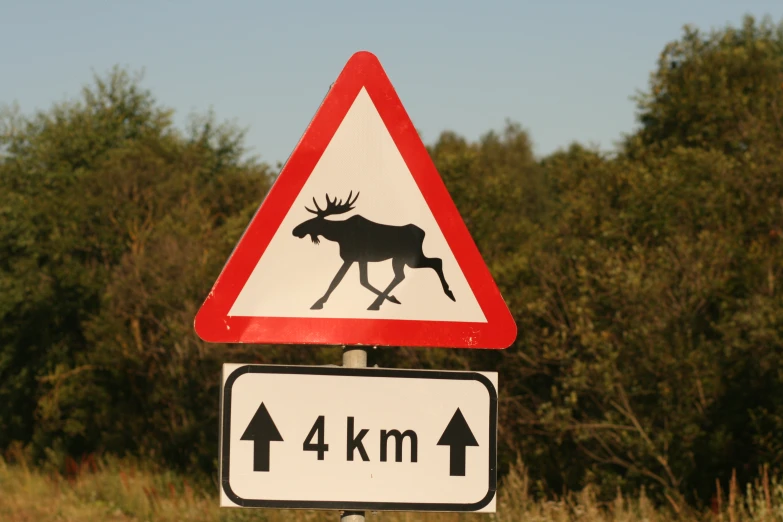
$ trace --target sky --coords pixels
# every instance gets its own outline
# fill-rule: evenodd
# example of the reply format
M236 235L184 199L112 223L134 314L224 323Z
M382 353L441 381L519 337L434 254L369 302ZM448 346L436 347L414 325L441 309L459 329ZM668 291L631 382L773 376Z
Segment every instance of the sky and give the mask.
M449 129L473 141L490 130L501 131L508 120L521 124L531 136L539 158L575 141L607 150L636 126L634 94L647 88L650 75L665 44L680 37L685 23L706 30L740 24L745 13L783 21L782 0L590 0L513 0L277 1L137 0L133 2L98 0L0 0L0 105L17 103L25 115L78 96L82 87L117 64L132 72L143 72L142 86L150 90L159 103L176 110L175 123L183 127L189 115L213 112L217 118L247 128L246 144L251 154L272 165L287 160L328 89L354 51L367 50L377 55L425 143L433 143L441 132Z

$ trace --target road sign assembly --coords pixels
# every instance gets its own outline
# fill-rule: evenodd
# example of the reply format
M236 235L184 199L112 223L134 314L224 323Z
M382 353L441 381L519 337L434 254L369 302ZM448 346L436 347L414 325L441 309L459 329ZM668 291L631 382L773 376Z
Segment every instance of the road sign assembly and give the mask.
M363 50L349 59L231 254L193 321L196 333L207 342L230 343L343 345L343 367L224 364L221 385L220 416L220 506L229 507L339 509L345 522L364 521L363 511L496 511L498 373L486 372L366 368L368 346L388 346L503 349L513 344L517 334L515 322L491 274L386 73L375 56Z
M298 366L224 364L221 399L220 470L221 506L246 507L409 511L495 511L496 480L497 373L478 372Z
M484 261L417 132L378 59L369 52L358 52L350 58L318 109L312 121L240 239L195 318L195 330L204 341L234 343L412 346L497 349L507 348L516 338L516 325Z

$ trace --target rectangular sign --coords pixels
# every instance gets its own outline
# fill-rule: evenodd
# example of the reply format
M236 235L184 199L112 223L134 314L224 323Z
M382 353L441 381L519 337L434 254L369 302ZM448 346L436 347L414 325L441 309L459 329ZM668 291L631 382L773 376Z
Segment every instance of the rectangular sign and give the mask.
M497 407L497 373L310 366L248 365L224 364L221 400L220 466L221 506L245 507L398 511L495 511Z

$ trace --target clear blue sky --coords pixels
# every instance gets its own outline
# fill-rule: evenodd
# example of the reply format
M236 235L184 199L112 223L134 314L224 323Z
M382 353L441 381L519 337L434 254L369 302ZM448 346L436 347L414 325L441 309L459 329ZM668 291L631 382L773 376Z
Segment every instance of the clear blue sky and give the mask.
M683 24L690 23L704 29L740 24L744 13L783 19L783 0L667 0L495 1L491 0L299 1L107 1L1 0L0 5L0 104L17 102L25 114L78 94L82 85L91 81L93 72L103 74L116 64L145 72L143 83L161 103L177 110L177 123L182 124L189 113L214 109L217 117L249 128L247 143L253 154L272 164L287 159L329 86L353 52L364 49L377 54L413 120L429 144L446 128L473 140L491 129L501 130L507 118L522 124L531 134L539 156L575 141L607 148L635 126L633 96L637 89L645 89L659 53L667 42L680 37Z

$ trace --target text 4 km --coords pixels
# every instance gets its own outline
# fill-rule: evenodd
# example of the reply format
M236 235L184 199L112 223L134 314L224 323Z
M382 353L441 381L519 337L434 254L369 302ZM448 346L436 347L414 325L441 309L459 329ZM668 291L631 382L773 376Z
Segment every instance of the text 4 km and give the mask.
M403 456L403 443L406 437L409 441L410 454L409 458L410 462L417 462L418 444L417 434L412 430L401 431L395 429L391 430L380 430L380 461L385 463L388 459L388 441L393 438L395 442L395 462L402 462ZM347 451L346 460L353 461L357 451L362 461L370 461L369 457L363 443L364 438L369 432L368 428L355 431L355 424L354 417L347 417ZM315 422L303 443L303 450L317 452L317 460L324 460L326 452L330 449L325 442L325 416L319 416Z
M248 425L240 440L254 442L254 472L268 472L270 468L270 442L284 442L282 436L263 403L262 403ZM460 409L458 407L436 444L449 447L449 476L465 476L467 447L479 446ZM408 447L407 461L414 463L418 461L418 435L414 430L382 429L379 433L379 462L390 462L389 445L393 440L393 462L404 462L406 442ZM346 450L345 457L347 461L361 460L366 462L371 460L364 443L370 429L357 429L354 417L350 416L346 418ZM302 443L303 451L314 452L317 460L324 461L330 446L326 442L326 416L320 415L315 421Z

